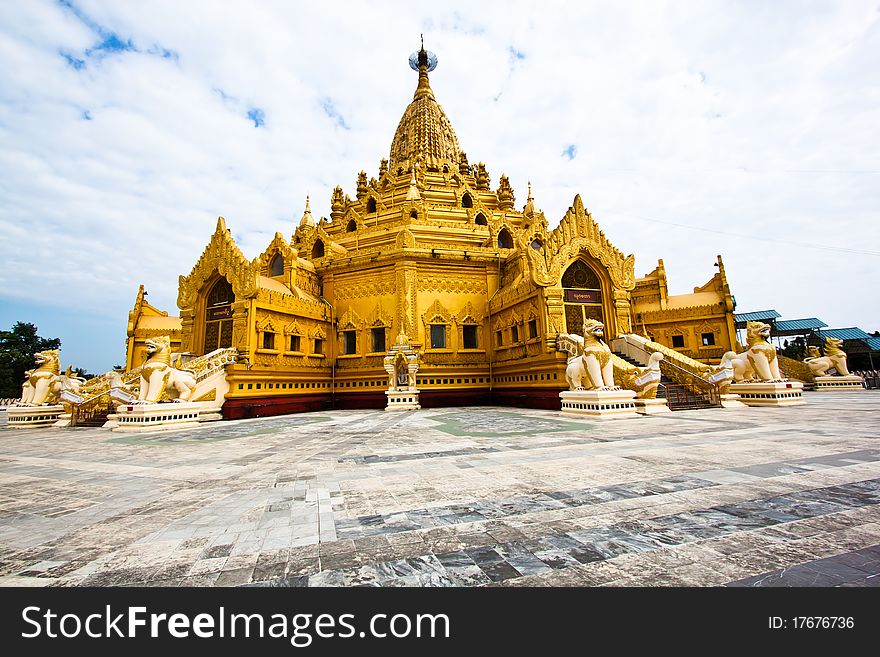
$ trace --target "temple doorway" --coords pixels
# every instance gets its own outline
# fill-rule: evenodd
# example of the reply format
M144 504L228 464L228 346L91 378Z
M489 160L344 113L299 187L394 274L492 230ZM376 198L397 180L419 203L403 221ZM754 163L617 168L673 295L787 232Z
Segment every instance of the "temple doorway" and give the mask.
M220 348L227 348L232 346L232 304L235 299L231 284L225 278L221 277L215 283L208 294L207 298L205 316L205 335L203 355Z
M595 271L582 260L577 260L565 270L561 280L566 322L566 332L581 335L584 322L588 319L595 319L605 324L601 281Z

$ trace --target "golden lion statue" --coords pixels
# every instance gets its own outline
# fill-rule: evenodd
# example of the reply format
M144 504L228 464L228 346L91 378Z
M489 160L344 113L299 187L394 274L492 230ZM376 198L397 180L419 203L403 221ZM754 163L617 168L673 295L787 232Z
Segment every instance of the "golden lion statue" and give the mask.
M614 367L610 348L602 340L604 333L604 325L597 320L589 319L583 325L583 337L571 334L560 334L557 338L557 348L570 354L566 371L566 379L571 390L619 390L614 381Z
M25 379L22 389L22 397L19 404L29 406L38 406L46 404L54 404L58 402L61 389L61 378L59 359L59 349L42 351L33 355L38 368L25 372Z
M749 321L746 328L748 349L744 352L736 355L732 360L735 382L781 382L786 380L780 372L776 349L768 340L772 327L766 323Z
M814 376L828 376L830 370L835 370L838 376L850 376L847 366L847 354L842 350L843 340L831 337L825 338L825 356L821 356L816 347L810 347L810 356L803 361L808 364Z
M160 336L145 341L149 357L141 369L138 403L154 403L168 399L178 402L188 402L196 386L196 377L191 371L177 369L172 366L171 357L172 357L170 336Z

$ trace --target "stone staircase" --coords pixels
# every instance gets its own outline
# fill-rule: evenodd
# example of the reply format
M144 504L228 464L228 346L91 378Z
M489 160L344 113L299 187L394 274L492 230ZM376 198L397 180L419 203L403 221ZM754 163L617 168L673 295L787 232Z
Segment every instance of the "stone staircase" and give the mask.
M613 354L630 364L640 367L646 366L651 353L658 351L664 355L664 359L661 363L661 382L657 392L657 398L666 398L670 410L684 410L720 407L720 399L715 386L704 379L697 373L707 366L701 363L639 336L624 335L614 340L612 344Z

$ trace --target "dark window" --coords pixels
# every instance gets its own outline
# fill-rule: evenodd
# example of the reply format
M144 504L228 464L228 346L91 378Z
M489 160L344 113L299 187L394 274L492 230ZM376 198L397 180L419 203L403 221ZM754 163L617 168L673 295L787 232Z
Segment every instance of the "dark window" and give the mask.
M372 352L385 352L385 334L386 330L383 326L378 328L372 328L371 332L372 342Z
M601 289L599 278L591 268L581 260L577 260L567 269L563 275L561 283L563 288L596 289Z
M272 259L269 266L269 273L270 277L275 277L283 275L284 271L284 263L283 258L280 254L276 254Z
M478 213L475 218L475 224L480 225L487 225L487 221L485 216L481 213Z
M314 244L312 251L312 259L316 259L324 257L325 253L325 249L323 241L317 240Z
M498 346L502 346L503 344L503 332L499 330L497 331L496 332L496 342Z
M672 335L672 346L675 348L682 348L685 346L684 335Z
M353 232L357 230L357 225L356 221L353 219L348 222L347 228L347 232Z
M290 335L290 351L299 352L301 347L301 339L299 335Z
M503 228L498 235L497 244L498 248L513 248L513 240L511 235L507 229Z
M463 349L478 349L477 325L463 325Z
M373 213L377 212L377 204L375 198L369 197L367 204L367 213Z
M416 219L418 218L418 214L416 210L412 210L410 213L410 218L412 219Z
M473 202L472 198L469 193L465 193L461 199L461 206L464 208L473 208Z
M715 344L714 333L711 332L707 333L702 333L702 344L705 346L711 346Z
M207 303L209 307L213 306L230 304L234 302L234 295L231 284L224 278L219 278L208 294Z
M318 354L323 354L324 350L323 339L319 338L314 338L314 348L313 353Z
M537 320L529 320L528 325L528 333L529 339L533 339L538 337Z
M347 330L349 331L344 331L344 354L355 354L357 349L356 344L356 331L352 330Z
M270 332L266 331L263 335L263 349L275 349L275 333Z
M434 324L435 325L431 325L430 336L432 349L446 349L446 326Z
M537 250L541 250L543 246L542 242L538 239L536 239L532 241L530 245L533 249Z
M511 328L512 342L517 343L519 340L518 327L516 326L512 326Z

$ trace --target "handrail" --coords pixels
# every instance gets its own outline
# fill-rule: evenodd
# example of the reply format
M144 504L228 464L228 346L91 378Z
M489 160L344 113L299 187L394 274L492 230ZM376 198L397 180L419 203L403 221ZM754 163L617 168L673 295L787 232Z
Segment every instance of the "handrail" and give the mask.
M84 399L80 402L73 404L76 406L83 406L91 402L94 402L102 397L110 394L114 388L110 385L108 388L90 397ZM131 372L128 377L124 379L121 377L124 386L132 383L140 377L140 368Z
M676 364L670 360L665 358L660 363L661 369L664 364L682 373L689 378L694 378L702 382L708 387L717 388L717 384L695 373ZM654 352L650 352L643 346L629 340L627 335L617 336L625 342L625 343L638 349L649 356ZM662 354L664 352L657 352Z

